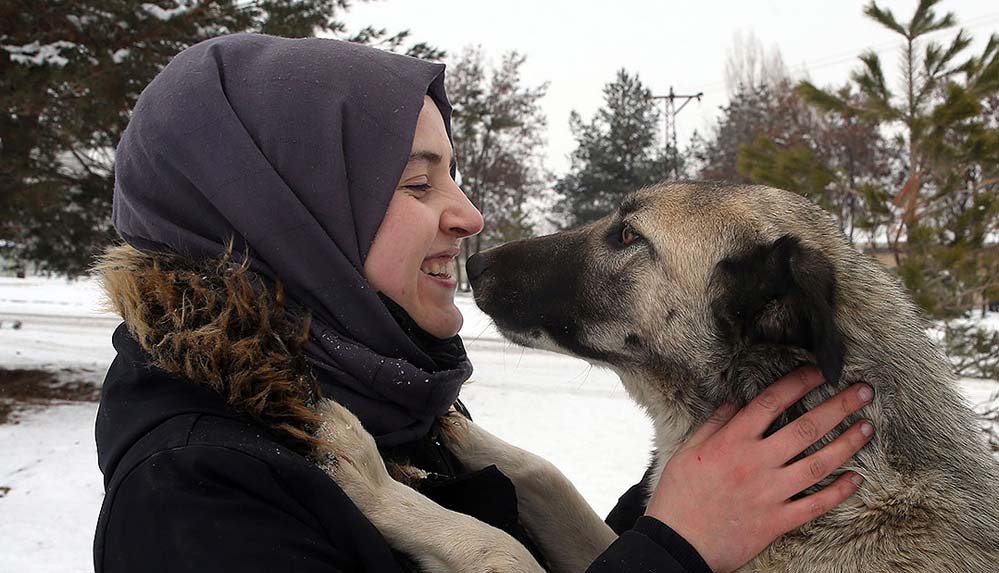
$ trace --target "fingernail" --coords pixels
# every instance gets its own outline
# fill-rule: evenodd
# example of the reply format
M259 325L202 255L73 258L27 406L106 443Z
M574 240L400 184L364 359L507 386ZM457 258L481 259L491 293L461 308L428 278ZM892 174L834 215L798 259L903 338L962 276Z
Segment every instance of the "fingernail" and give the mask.
M864 402L869 402L873 399L874 393L872 388L866 384L861 384L858 390L858 395L860 399Z
M860 430L862 434L866 437L872 436L874 432L874 426L870 423L865 421L861 425Z
M864 481L864 478L860 475L856 473L854 473L849 479L854 485L859 487Z

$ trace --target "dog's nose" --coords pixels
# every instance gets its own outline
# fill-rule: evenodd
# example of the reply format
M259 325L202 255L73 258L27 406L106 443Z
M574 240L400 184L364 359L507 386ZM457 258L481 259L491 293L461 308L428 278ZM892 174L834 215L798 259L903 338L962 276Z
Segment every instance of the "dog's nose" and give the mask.
M475 254L466 261L466 270L469 281L473 283L480 277L487 267L487 263L486 258L480 254Z

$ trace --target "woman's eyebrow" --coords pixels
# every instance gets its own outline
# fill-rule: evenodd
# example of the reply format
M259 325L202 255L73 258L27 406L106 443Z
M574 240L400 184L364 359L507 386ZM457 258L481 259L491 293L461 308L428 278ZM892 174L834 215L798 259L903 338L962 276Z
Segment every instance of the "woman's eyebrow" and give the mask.
M432 164L437 164L441 163L443 159L441 155L432 151L418 151L413 153L409 157L409 162L420 161L426 161ZM454 169L456 166L456 159L452 153L450 161L449 169Z

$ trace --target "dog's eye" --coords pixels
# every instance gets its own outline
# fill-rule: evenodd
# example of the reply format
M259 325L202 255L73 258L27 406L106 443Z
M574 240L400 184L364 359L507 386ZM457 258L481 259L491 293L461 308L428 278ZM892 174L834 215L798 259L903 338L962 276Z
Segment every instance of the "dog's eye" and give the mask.
M620 242L624 245L630 245L642 237L634 229L634 228L627 224L623 224L620 235Z

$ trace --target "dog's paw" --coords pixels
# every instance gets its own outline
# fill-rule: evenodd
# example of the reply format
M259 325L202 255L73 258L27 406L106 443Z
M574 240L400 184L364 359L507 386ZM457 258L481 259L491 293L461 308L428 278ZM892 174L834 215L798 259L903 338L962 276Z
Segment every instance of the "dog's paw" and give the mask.
M325 399L317 404L316 408L321 417L321 421L314 434L322 441L316 453L322 468L332 477L351 498L365 494L373 494L388 484L391 479L372 436L364 429L360 421L348 410L334 401Z
M501 440L490 434L459 412L453 409L445 415L439 418L437 422L437 432L440 439L465 467L472 471L476 471L497 463L496 456L502 452L509 451L512 447Z
M452 410L446 415L438 418L438 434L446 446L464 466L473 471L495 465L506 475L515 480L520 476L536 473L540 470L546 470L551 464L539 456L512 445L493 435L458 412Z
M469 441L469 430L473 423L465 416L453 408L446 414L438 418L436 428L438 434L441 440L449 446L449 450L453 451L461 449L465 449L465 443Z

